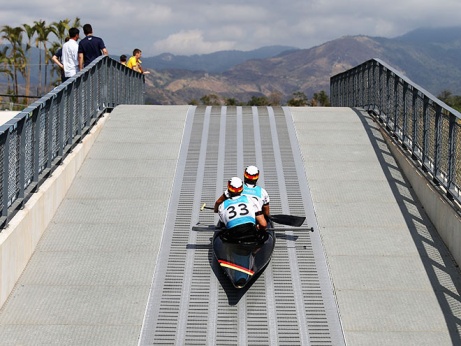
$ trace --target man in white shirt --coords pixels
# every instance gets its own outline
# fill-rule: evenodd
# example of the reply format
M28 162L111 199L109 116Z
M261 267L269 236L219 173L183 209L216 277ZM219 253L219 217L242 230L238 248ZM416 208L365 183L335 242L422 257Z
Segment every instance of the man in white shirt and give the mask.
M77 42L79 38L79 29L75 28L71 28L69 31L69 37L70 37L69 41L64 44L62 50L62 63L64 67L64 75L65 79L63 81L67 80L68 78L72 77L79 71L78 50L78 44Z

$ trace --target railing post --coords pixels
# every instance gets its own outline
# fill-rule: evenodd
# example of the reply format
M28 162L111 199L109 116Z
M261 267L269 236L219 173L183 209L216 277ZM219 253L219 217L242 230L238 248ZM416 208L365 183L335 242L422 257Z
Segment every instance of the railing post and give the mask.
M417 115L418 111L416 105L417 101L418 91L417 90L413 88L412 91L412 121L413 125L412 138L412 146L411 144L412 150L412 157L415 161L418 158L415 154L417 139L418 132L417 131L417 119L418 119Z
M402 145L406 150L407 146L407 127L408 121L407 116L408 110L407 99L407 95L409 88L408 84L404 82L403 87L402 95L403 101L403 106L402 133Z
M40 111L41 107L36 107L38 108L34 111L33 120L34 137L33 144L33 148L34 166L33 181L37 184L39 179L40 163L40 159L39 161L40 153L40 116L41 112Z
M45 117L45 135L43 140L47 142L46 149L47 149L45 154L46 156L46 168L51 170L52 160L52 123L50 114L50 110L52 105L52 98L50 98L46 103L46 111L43 116Z
M3 139L3 143L0 144L4 146L3 155L3 160L2 183L2 215L1 213L2 219L2 223L7 221L8 216L9 198L8 199L9 191L9 163L10 131L8 128L4 133ZM2 226L3 228L3 223Z
M19 194L17 198L24 199L25 195L24 190L25 192L25 161L26 157L25 152L26 139L25 128L27 117L23 117L18 123L17 129L20 141L19 148Z
M387 117L386 126L387 130L393 132L394 129L392 129L390 124L391 120L394 121L394 110L392 107L391 101L391 97L394 97L394 92L393 85L391 85L391 77L392 73L388 68L386 71L386 85L387 93L386 108Z
M394 123L393 132L394 136L398 137L398 118L399 120L398 113L398 106L399 108L398 99L398 83L399 83L398 79L394 76L393 94L394 102L393 112L394 116Z
M429 109L428 105L429 103L429 99L428 97L424 95L423 104L423 130L422 157L422 169L427 172L426 162L428 155L428 148L429 120Z
M440 183L437 177L439 169L440 164L441 144L441 140L442 136L441 135L442 113L442 108L438 105L436 105L435 126L435 140L434 157L433 180L435 184L439 185Z
M448 198L453 199L453 196L450 191L451 191L452 184L455 171L456 164L455 159L456 138L455 134L456 124L456 117L450 113L449 115L449 119L448 152L448 161L447 184L447 190L446 194Z

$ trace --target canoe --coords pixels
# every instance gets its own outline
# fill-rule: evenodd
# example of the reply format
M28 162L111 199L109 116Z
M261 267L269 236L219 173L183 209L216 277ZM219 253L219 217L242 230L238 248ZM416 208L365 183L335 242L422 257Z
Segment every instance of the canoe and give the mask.
M229 235L228 230L222 230L215 233L212 240L213 254L222 269L235 288L243 288L250 282L260 274L269 263L274 250L276 238L274 230L265 231L261 236L255 237L250 237L253 239L236 239Z

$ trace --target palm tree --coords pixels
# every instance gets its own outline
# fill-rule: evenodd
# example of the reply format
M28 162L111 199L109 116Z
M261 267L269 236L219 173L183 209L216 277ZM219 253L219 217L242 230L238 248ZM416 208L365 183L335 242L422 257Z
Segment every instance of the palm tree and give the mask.
M41 42L41 37L43 37L39 34L44 31L45 23L46 22L41 20L39 21L34 21L34 28L37 35L35 39L35 47L39 49L42 41ZM41 50L39 50L39 67L38 65L39 71L39 76L37 92L37 96L41 95L42 72L42 57Z
M18 72L24 77L26 73L27 63L27 59L23 48L22 45L20 47L12 57L13 62L15 66L16 73L15 80L15 94L17 97L19 93L17 72ZM27 99L23 97L23 105L27 104ZM20 98L16 97L16 102L19 103L19 99Z
M27 24L23 24L24 32L26 33L28 40L26 44L25 53L27 65L26 70L25 76L26 82L25 93L26 97L29 96L30 91L31 73L31 65L30 63L31 61L29 52L32 46L32 40L35 33L35 27Z
M54 32L56 35L58 39L61 46L64 44L65 38L68 34L70 19L66 19L51 23L51 27L55 28L54 29Z
M74 20L74 21L71 27L80 28L81 26L80 18L78 17L77 16Z
M7 93L9 94L11 93L10 84L10 80L13 80L13 76L12 72L10 68L11 60L8 55L9 46L4 46L0 51L0 75L2 74L6 75L7 79ZM0 100L1 102L1 97Z
M47 74L48 65L50 64L52 56L49 56L49 53L47 49L47 43L49 43L50 42L48 38L49 34L53 33L57 38L59 34L56 30L56 28L51 25L46 28L44 39L45 62L45 88L47 88L47 82L48 72Z
M0 51L0 74L3 74L7 76L8 83L7 81L8 87L9 88L10 79L13 80L13 74L10 68L10 64L11 60L8 55L9 46L3 46L1 50Z
M23 27L13 27L6 25L4 25L1 31L3 33L2 38L8 40L11 45L11 51L8 57L10 58L9 62L13 77L13 89L16 98L19 93L18 82L18 72L22 72L22 68L24 65L24 52L22 46L22 41Z
M48 49L47 46L49 33L53 33L57 36L59 35L55 32L55 28L51 26L47 26L44 20L40 20L38 21L34 21L35 25L36 35L37 33L36 40L36 45L37 49L41 44L43 46L45 63L45 89L47 85L47 67L49 63ZM41 52L39 52L39 94L41 94L41 79L42 75L41 71L42 57Z

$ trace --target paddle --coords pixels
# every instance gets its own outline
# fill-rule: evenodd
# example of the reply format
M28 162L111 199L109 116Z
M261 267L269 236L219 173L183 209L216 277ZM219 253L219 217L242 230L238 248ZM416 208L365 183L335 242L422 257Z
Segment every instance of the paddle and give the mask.
M215 225L202 226L198 224L192 227L192 231L201 232L212 232L221 231L224 229L215 226ZM282 227L278 228L266 228L267 231L278 231L276 232L290 231L307 230L312 232L314 231L313 227Z
M299 227L303 224L306 218L307 217L303 217L291 215L282 214L278 214L276 215L270 215L268 218L272 221L276 223L290 226ZM200 209L201 210L207 209L214 210L214 209L215 208L206 206L206 203L203 203Z
M302 226L306 218L307 217L302 217L298 216L281 214L276 214L278 215L270 215L269 218L272 221L279 224L287 225L291 226L298 227Z
M206 203L203 203L200 209L202 212L204 209L215 210L213 209L215 208L211 207L206 206Z

